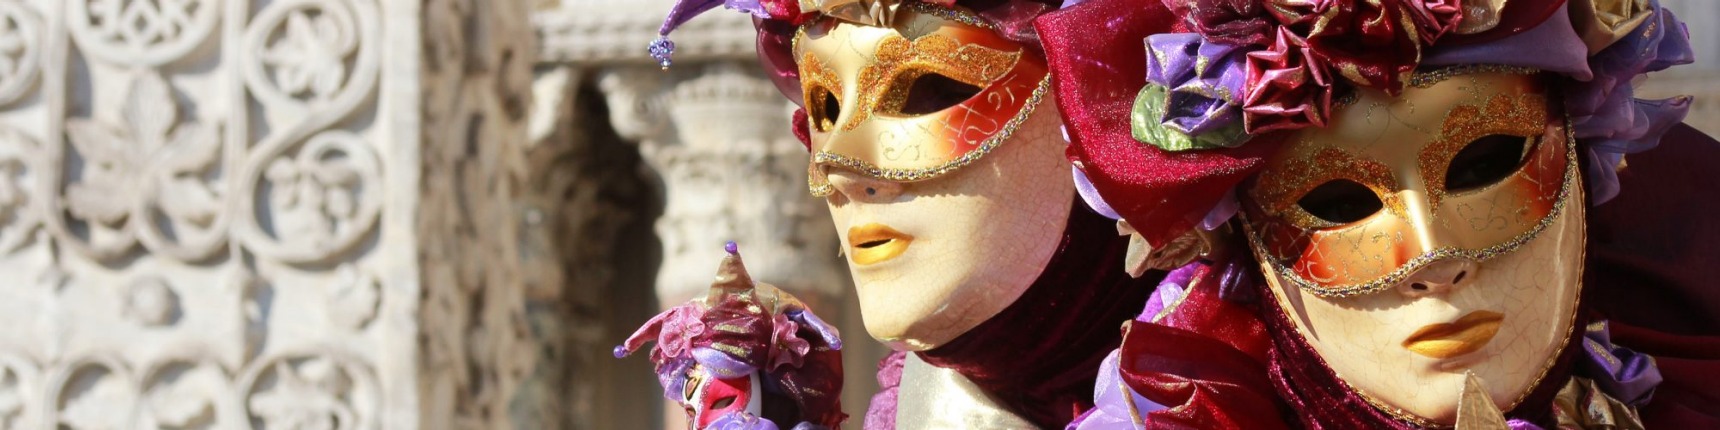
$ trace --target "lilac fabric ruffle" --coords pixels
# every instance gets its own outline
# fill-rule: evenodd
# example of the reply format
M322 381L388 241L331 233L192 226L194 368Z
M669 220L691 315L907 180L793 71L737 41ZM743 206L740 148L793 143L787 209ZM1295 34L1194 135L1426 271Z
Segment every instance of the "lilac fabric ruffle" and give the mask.
M1533 29L1491 42L1465 45L1435 46L1426 53L1420 64L1422 68L1484 64L1528 67L1544 71L1560 73L1578 81L1592 80L1593 74L1589 67L1587 47L1575 30L1565 6L1561 6L1559 10Z
M876 376L881 390L872 397L864 417L863 430L895 430L895 423L900 382L906 353L901 351L892 351L879 362L879 371Z
M1066 426L1065 430L1136 430L1142 428L1135 425L1129 406L1124 399L1124 391L1132 399L1138 412L1144 414L1166 408L1143 397L1123 383L1119 369L1120 351L1112 351L1101 364L1095 385L1095 407Z
M1120 219L1121 217L1115 210L1106 203L1090 181L1082 171L1078 168L1072 168L1074 182L1079 196L1085 204L1095 212L1110 219Z
M1627 36L1589 58L1589 66L1595 72L1592 80L1576 83L1567 90L1566 103L1576 137L1587 150L1590 164L1587 173L1591 204L1603 203L1618 195L1616 168L1625 155L1653 149L1666 132L1683 121L1691 106L1689 97L1658 100L1635 99L1631 81L1638 76L1694 61L1687 28L1669 10L1660 8L1657 0L1652 0L1649 7L1655 14Z

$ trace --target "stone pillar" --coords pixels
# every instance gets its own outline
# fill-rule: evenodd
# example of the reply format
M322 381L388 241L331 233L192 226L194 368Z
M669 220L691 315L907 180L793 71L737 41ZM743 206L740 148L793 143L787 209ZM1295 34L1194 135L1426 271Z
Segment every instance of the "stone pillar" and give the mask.
M0 428L298 428L497 428L525 424L508 416L519 401L535 342L522 317L527 294L513 235L522 230L513 202L524 130L534 49L524 1L412 0L0 0L0 255L0 396Z
M618 137L635 145L647 168L646 174L663 198L661 216L655 220L654 238L622 238L627 241L660 240L662 261L651 284L616 287L653 289L659 308L677 305L705 291L721 258L723 242L736 240L755 278L778 285L807 301L825 320L838 324L846 338L844 406L857 420L877 386L873 375L884 348L868 338L860 323L846 268L838 254L838 242L823 200L810 197L806 185L807 152L787 127L792 106L763 75L756 64L755 35L747 15L716 10L676 30L677 64L668 71L659 70L643 52L673 2L668 0L545 0L533 16L539 35L541 67L567 68L601 92L603 114ZM607 377L651 385L648 370ZM603 321L630 330L645 320ZM679 412L669 411L667 428L680 428ZM538 98L567 91L539 89ZM561 79L554 73L544 73L539 82ZM598 425L626 425L630 421L599 421ZM595 114L576 110L575 116Z
M649 66L607 68L598 81L616 114L610 118L624 138L638 142L641 154L662 180L667 195L665 210L656 227L665 254L655 288L664 307L681 303L705 292L723 254L723 243L737 241L754 277L787 288L806 299L836 305L845 288L845 272L836 253L838 246L824 202L808 195L805 178L807 151L786 129L791 106L751 63L743 60L684 64L665 72Z

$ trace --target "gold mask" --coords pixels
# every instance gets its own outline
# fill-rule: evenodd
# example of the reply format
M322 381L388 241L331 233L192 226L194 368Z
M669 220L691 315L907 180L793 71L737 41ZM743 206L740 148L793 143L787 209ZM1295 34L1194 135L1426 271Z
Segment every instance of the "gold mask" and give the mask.
M822 197L833 191L826 177L826 168L833 166L887 181L910 182L934 178L975 161L1009 138L1042 99L1049 81L1045 62L1019 44L999 36L982 21L964 12L912 2L903 4L889 27L864 26L827 17L808 22L796 35L794 52L799 65L813 153L808 183L814 195Z
M1329 127L1303 131L1290 139L1285 156L1273 158L1245 194L1244 222L1257 255L1297 287L1323 298L1373 293L1395 285L1420 268L1444 259L1467 259L1479 262L1511 251L1529 241L1553 220L1575 185L1577 160L1563 115L1550 112L1547 93L1538 79L1499 73L1465 75L1408 89L1397 99L1363 90L1350 115L1335 119Z

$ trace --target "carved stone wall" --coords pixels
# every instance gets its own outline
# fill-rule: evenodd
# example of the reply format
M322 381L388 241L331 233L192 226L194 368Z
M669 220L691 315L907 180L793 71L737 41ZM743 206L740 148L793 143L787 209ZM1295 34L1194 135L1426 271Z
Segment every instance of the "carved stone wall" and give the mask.
M0 410L0 428L524 428L560 401L528 395L538 337L529 327L528 261L514 245L522 223L515 207L524 130L535 53L525 0L0 0L0 280Z

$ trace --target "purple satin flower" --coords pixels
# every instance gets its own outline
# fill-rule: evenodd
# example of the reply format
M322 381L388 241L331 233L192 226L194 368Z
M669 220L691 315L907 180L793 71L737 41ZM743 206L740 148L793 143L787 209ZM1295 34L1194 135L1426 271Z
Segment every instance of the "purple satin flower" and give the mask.
M1601 204L1617 195L1618 187L1615 169L1624 155L1649 150L1658 145L1660 137L1683 120L1690 108L1690 98L1684 97L1661 100L1641 100L1635 98L1631 82L1635 77L1694 61L1687 28L1670 11L1659 7L1658 1L1651 1L1649 7L1655 14L1630 34L1589 58L1589 65L1595 74L1593 79L1570 86L1566 93L1566 105L1574 128L1573 133L1584 144L1591 162L1587 172L1591 204Z
M1206 41L1197 33L1154 34L1146 38L1147 58L1147 81L1169 89L1168 104L1161 121L1164 126L1190 136L1199 135L1233 123L1241 117L1240 102L1247 79L1243 51L1232 45Z
M710 430L778 430L777 426L774 422L743 412L730 412L730 413L720 416L711 422L706 428Z

